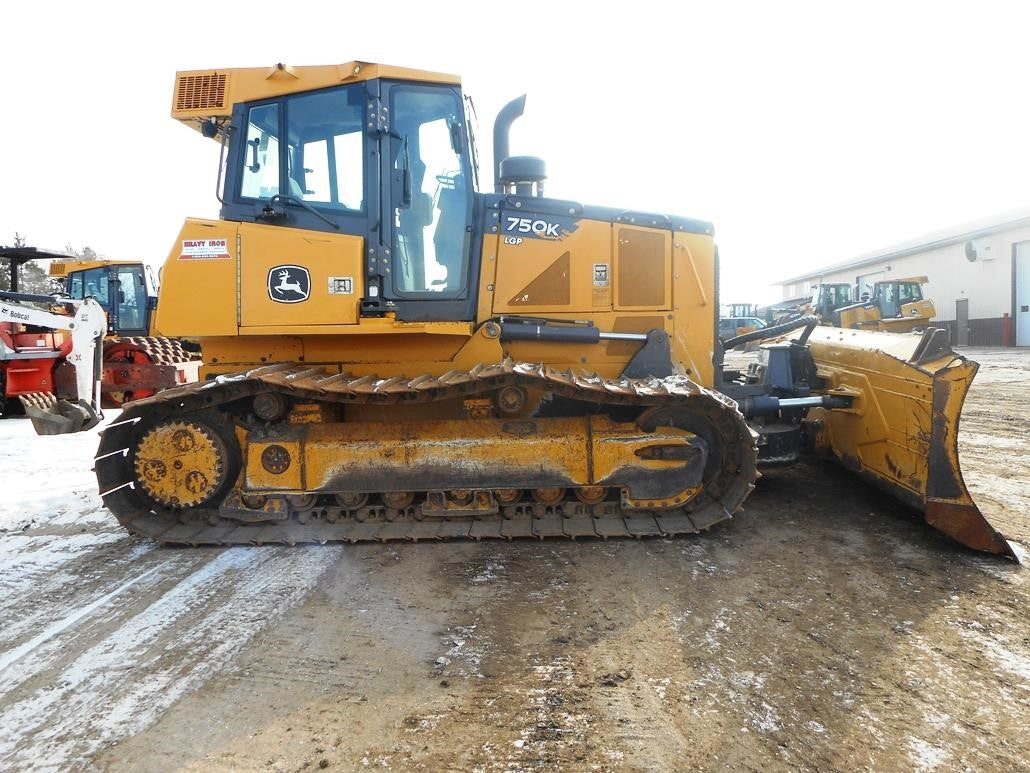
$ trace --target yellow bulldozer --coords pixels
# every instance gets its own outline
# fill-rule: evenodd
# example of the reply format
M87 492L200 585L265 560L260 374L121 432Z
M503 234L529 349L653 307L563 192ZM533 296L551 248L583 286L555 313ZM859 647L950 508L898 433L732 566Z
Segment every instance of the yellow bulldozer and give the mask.
M922 287L928 283L927 276L921 276L875 282L871 297L863 297L857 302L839 307L833 311L833 324L840 327L879 330L900 333L906 333L926 329L936 313L932 301L924 297Z
M104 502L130 532L177 544L253 544L407 539L649 536L698 532L728 518L741 507L764 466L788 464L805 452L830 456L923 513L927 522L974 549L1012 556L1011 548L981 515L961 480L956 443L959 412L977 365L951 352L941 330L914 337L817 326L811 317L749 335L776 336L746 373L724 368L718 337L717 254L710 222L544 197L545 165L539 158L509 154L509 129L526 104L522 96L501 109L494 126L494 192L479 192L476 147L459 77L357 61L339 65L204 70L177 73L171 115L222 146L219 219L186 219L165 263L156 325L163 333L201 342L203 381L135 401L103 432L95 468Z

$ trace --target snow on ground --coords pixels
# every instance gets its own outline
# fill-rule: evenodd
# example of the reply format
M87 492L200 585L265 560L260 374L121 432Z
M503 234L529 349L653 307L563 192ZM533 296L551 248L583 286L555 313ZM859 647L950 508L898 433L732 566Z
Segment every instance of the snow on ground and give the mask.
M7 449L0 514L0 700L0 769L55 770L78 767L100 748L147 727L186 692L227 667L241 648L269 623L304 598L325 568L339 559L340 547L307 549L251 548L174 550L128 536L101 504L91 466L98 439L95 431L55 437L37 437L27 419L0 419L0 443Z
M111 520L109 515L99 513L101 502L97 492L92 460L99 442L98 432L119 412L108 410L105 422L95 430L67 435L40 437L35 434L28 419L19 417L0 419L0 445L5 449L3 469L3 496L0 502L0 533L21 530L37 522L86 525L101 524Z
M106 768L113 759L131 771L153 766L155 749L167 765L230 769L313 766L328 755L348 769L361 763L411 768L425 754L426 769L535 766L616 768L703 767L705 762L817 768L1019 769L1026 756L1025 720L1030 672L1025 613L1029 574L995 558L968 554L900 517L888 506L873 520L874 495L835 501L819 469L798 468L770 478L734 522L696 540L560 544L172 549L126 535L102 505L91 468L98 433L37 438L27 420L0 420L0 442L5 450L0 507L0 770ZM991 519L1004 519L1004 533L1026 545L1027 473L1017 438L1026 436L1026 354L987 359L967 402L961 438L965 477Z

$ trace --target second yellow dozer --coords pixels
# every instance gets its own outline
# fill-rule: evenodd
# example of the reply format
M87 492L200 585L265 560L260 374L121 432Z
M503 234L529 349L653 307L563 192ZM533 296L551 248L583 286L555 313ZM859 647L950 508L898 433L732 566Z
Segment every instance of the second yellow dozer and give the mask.
M874 284L871 298L837 308L832 313L832 323L840 327L903 333L925 330L929 326L936 314L933 301L923 296L922 287L929 282L926 276L879 281Z
M457 76L352 61L343 65L190 71L177 74L172 115L223 146L222 210L219 220L187 219L164 266L157 325L165 334L198 340L203 348L203 381L133 402L103 433L95 468L104 502L129 531L174 544L245 544L407 539L649 536L698 532L732 516L753 489L761 466L793 463L805 450L830 456L922 512L929 523L976 550L1012 555L1007 542L983 519L961 480L956 443L959 412L976 365L953 353L938 330L919 337L827 328L808 317L762 335L778 335L747 373L725 370L717 337L717 256L711 224L693 219L584 205L543 196L544 162L509 154L508 128L523 111L524 96L504 107L494 124L495 191L478 193L475 141Z

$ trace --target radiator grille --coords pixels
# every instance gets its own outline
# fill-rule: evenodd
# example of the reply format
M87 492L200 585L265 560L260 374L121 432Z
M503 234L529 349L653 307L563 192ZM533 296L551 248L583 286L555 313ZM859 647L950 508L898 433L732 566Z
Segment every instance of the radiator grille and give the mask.
M217 108L223 108L225 104L225 98L227 74L206 74L204 75L184 75L179 77L176 86L176 110L195 110Z

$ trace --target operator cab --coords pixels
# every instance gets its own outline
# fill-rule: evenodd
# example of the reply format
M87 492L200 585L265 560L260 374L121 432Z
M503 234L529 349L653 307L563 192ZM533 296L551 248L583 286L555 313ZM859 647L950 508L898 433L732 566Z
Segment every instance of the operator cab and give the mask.
M812 308L821 319L833 319L836 311L851 304L851 286L845 283L836 283L834 284L820 284L815 287L812 302Z
M918 282L905 280L875 282L872 302L880 311L882 318L900 317L902 307L907 304L922 300L921 286Z
M375 78L367 81L238 104L233 109L221 218L363 237L366 248L360 316L380 316L391 310L405 320L465 320L474 318L475 278L471 276L474 168L461 89L459 85Z
M150 314L156 305L157 289L150 267L140 263L108 263L79 270L70 270L63 277L64 288L70 297L77 299L92 297L98 301L108 315L108 328L111 333L122 336L149 335Z

